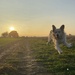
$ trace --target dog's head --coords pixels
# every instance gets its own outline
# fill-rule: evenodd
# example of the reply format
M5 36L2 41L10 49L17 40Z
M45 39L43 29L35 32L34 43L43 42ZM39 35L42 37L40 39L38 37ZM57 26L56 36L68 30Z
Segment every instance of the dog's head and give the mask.
M66 26L62 25L58 30L54 25L52 25L53 33L54 37L57 39L63 38L62 37L64 33L64 27Z

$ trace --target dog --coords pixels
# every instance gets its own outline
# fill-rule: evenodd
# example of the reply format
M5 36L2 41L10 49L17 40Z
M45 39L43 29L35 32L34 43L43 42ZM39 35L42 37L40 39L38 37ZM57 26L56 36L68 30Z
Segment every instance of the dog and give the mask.
M49 34L48 39L47 45L48 44L52 41L53 41L55 48L58 52L60 55L62 52L62 51L59 45L61 43L62 43L69 48L72 47L72 44L67 42L66 37L66 35L64 31L65 25L63 25L58 29L54 26L56 25L52 25L52 29Z

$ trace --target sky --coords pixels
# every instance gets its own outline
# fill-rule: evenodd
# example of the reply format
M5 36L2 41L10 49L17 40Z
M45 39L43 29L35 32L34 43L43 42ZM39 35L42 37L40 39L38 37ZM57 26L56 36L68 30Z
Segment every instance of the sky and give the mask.
M55 25L58 29L63 23L65 26L65 31L68 35L69 34L75 35L75 0L0 0L0 34L2 34L2 33L7 31L10 32L10 27L13 26L17 32L18 32L20 36L47 36L52 28L52 25Z

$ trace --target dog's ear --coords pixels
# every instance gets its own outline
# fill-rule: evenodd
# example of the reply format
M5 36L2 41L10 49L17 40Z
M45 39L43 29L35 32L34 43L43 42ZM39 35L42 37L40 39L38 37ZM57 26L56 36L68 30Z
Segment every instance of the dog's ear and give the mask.
M65 26L63 25L59 28L63 31L64 31Z
M57 29L56 28L53 24L52 26L53 32Z

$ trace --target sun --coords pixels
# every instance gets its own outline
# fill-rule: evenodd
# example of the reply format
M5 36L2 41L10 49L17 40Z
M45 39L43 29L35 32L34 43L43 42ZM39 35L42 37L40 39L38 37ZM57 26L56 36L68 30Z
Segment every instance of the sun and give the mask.
M12 31L16 29L13 27L8 28L11 30L9 31Z

